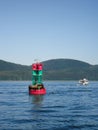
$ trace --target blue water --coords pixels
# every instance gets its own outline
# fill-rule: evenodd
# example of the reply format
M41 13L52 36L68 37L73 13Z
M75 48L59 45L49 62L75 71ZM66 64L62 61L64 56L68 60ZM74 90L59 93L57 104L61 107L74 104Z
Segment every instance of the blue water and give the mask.
M92 82L87 86L81 86L77 84L77 81L45 81L44 84L46 88L47 92L47 94L43 96L30 96L28 93L28 85L32 83L26 81L22 82L18 82L13 81L5 82L1 81L0 84L0 130L98 130L98 82Z

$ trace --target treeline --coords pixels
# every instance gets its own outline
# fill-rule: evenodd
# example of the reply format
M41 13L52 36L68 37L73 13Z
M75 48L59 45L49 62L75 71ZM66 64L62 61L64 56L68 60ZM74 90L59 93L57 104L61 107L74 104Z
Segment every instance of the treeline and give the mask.
M43 64L43 80L78 80L82 78L86 78L90 80L98 80L98 65L92 65L81 61L70 59L54 59L52 60L44 61ZM31 66L21 65L8 62L1 60L0 61L0 80L32 80L32 73Z
M26 71L28 70L24 71L4 71L0 72L0 80L31 80L32 79L31 75L32 77L31 71Z
M44 78L50 80L78 80L82 78L86 78L90 80L98 80L98 65L92 65L88 63L81 61L70 59L52 59L54 60L50 60L43 62L44 66Z

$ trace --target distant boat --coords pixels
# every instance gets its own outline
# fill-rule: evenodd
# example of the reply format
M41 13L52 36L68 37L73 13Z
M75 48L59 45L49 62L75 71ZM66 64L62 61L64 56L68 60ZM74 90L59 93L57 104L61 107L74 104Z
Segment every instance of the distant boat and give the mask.
M80 80L79 79L79 84L86 85L88 85L89 81L85 78Z

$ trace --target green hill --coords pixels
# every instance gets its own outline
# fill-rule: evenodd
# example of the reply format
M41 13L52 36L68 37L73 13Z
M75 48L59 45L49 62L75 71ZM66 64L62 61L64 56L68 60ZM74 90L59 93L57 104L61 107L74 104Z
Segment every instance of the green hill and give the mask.
M92 65L88 63L81 61L70 59L53 59L51 60L43 61L43 79L46 80L78 80L82 78L86 78L90 80L98 80L98 65ZM31 80L32 78L31 72L32 74L31 66L22 65L8 62L1 60L0 61L0 80Z
M86 78L90 80L98 80L98 65L91 65L85 62L80 61L71 59L52 59L54 60L50 60L43 62L44 66L44 75L45 77L43 78L51 80L53 79L57 80L55 79L64 80L78 80L85 77Z
M31 70L30 66L22 65L8 62L1 60L0 61L0 80L30 80L31 78Z

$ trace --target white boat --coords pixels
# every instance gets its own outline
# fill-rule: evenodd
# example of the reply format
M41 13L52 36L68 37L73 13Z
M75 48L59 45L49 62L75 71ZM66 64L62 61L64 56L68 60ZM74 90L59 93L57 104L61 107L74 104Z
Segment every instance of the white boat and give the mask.
M79 80L79 84L86 85L88 85L89 81L88 80L84 78L84 79Z

